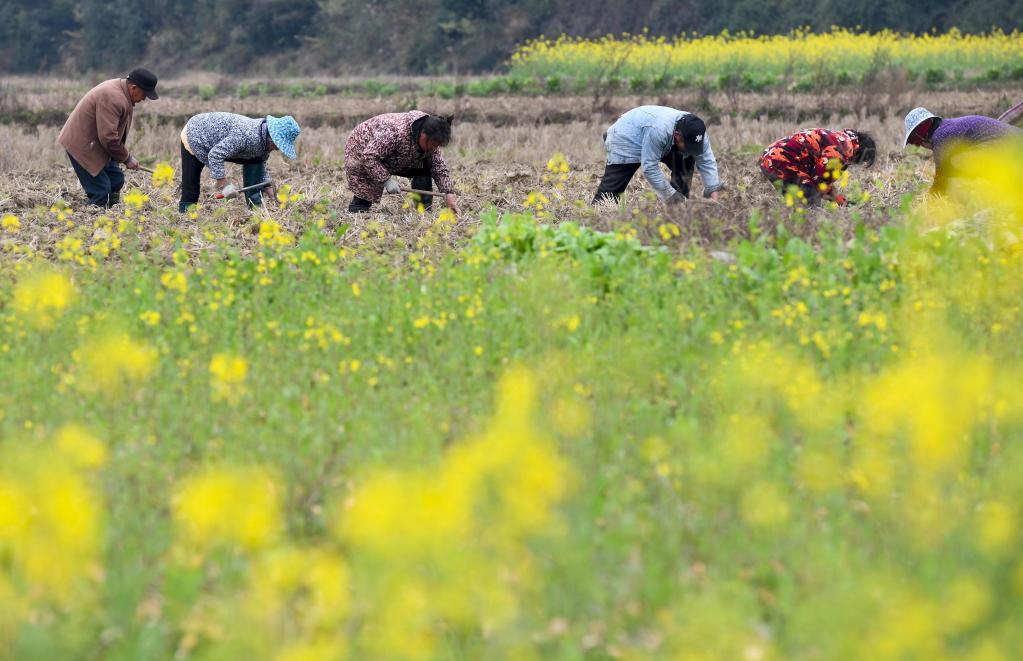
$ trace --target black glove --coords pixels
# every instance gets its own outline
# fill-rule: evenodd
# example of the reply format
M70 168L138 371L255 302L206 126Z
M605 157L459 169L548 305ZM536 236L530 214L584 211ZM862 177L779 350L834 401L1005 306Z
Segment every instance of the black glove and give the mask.
M685 202L686 198L681 192L676 190L665 202L668 206L672 206L679 205Z

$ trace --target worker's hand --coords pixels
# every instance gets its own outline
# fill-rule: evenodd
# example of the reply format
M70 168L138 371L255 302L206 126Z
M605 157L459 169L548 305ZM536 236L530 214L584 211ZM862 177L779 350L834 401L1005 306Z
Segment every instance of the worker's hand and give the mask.
M710 193L710 194L706 196L713 201L717 202L720 201L720 190L716 191L714 191Z
M139 169L140 165L139 163L133 156L129 155L127 159L124 163L125 167L131 170L135 170Z
M450 193L445 195L446 206L454 212L457 217L460 213L458 205L457 200L454 194Z
M221 188L218 197L225 199L233 199L238 196L238 191L236 187L232 184L228 184Z
M389 194L397 194L401 192L400 186L396 180L392 177L387 180L384 185L384 191Z
M686 199L681 192L676 190L670 197L665 200L665 202L668 206L672 206L679 205L685 202Z

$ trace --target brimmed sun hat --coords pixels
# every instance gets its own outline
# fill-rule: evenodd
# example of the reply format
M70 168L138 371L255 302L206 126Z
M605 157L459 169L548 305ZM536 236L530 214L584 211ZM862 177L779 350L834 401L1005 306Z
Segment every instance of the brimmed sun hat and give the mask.
M918 107L909 112L905 119L905 130L904 147L908 145L908 141L913 132L924 122L937 117L936 115L932 113L924 107Z
M278 118L268 115L266 118L268 132L274 143L284 156L290 159L296 159L296 152L294 143L299 135L301 130L296 120L290 115Z

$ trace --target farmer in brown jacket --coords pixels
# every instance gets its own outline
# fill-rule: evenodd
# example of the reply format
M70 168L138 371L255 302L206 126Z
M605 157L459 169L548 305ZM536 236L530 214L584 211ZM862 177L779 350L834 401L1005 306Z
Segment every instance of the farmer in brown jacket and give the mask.
M454 192L454 184L439 148L450 143L452 118L435 116L419 111L388 113L370 118L357 126L348 138L345 148L345 171L347 182L354 195L349 207L349 213L369 212L372 203L378 203L385 189L391 193L400 192L397 183L390 179L392 175L410 178L412 188L433 191L431 179L445 196L447 206L457 214L458 208ZM432 203L432 196L426 195L421 201L427 209Z
M125 144L132 119L134 106L147 98L157 99L157 77L146 69L136 68L126 78L108 80L94 87L78 103L62 129L58 141L65 149L90 203L102 207L109 207L119 202L120 191L124 183L124 176L118 165L123 162L128 169L137 169L140 163L129 154Z

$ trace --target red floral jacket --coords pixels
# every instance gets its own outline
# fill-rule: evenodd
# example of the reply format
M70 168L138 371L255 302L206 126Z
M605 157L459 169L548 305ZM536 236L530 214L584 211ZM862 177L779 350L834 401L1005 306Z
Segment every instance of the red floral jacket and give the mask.
M805 130L779 140L766 148L760 159L760 166L767 174L790 184L797 184L817 188L823 194L829 194L838 173L847 166L859 147L857 139L845 131L835 131L819 128ZM822 183L826 186L820 189Z

